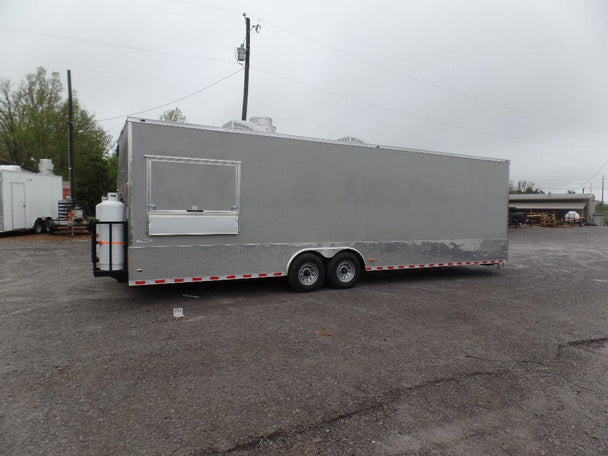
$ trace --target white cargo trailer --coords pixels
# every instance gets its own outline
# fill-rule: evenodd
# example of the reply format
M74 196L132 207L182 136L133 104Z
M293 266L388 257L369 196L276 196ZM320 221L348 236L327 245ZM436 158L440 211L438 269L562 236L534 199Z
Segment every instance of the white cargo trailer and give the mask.
M32 229L36 233L42 232L47 224L57 218L58 210L57 202L62 198L62 176L52 175L52 162L45 159L40 161L40 173L35 173L23 170L20 166L12 165L6 165L0 166L0 232Z
M118 191L98 206L98 217L92 239L92 253L95 275L108 275L128 282L131 286L286 276L295 290L313 291L325 283L342 289L354 285L362 271L373 271L500 264L507 260L508 248L507 230L509 161L409 149L254 132L128 118L118 142Z

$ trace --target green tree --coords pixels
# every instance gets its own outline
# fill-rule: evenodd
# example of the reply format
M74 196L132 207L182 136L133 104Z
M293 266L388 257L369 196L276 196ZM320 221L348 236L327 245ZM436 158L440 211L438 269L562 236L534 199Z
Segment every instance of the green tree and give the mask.
M544 191L536 187L536 186L533 182L529 182L524 180L520 180L515 184L511 181L509 181L509 193L514 194L544 194Z
M37 164L41 158L49 158L53 160L55 172L67 181L69 177L67 124L68 120L68 102L63 96L63 88L59 74L55 71L49 75L44 68L40 67L34 73L28 74L16 89L8 79L0 80L0 160L17 164L30 171L37 171ZM109 169L109 150L112 143L111 137L97 124L92 115L85 111L74 94L73 99L74 162L76 199L92 208L104 193L115 188L115 183L111 181Z
M187 121L185 116L179 108L173 108L175 109L168 110L162 113L159 120L165 121L183 123Z
M10 81L6 80L0 80L0 158L11 163L21 163L23 158L21 155L22 151L19 138L20 134L19 120L20 116L17 110L21 104L17 93L13 91Z

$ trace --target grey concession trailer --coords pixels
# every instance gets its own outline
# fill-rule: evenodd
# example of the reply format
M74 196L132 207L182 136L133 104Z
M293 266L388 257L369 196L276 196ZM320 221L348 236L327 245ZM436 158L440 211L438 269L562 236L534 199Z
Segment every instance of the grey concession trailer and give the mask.
M285 276L297 291L313 291L325 283L338 288L351 287L363 271L372 271L499 264L507 261L508 161L390 147L235 130L130 118L126 122L118 143L118 193L98 206L98 220L93 231L92 252L95 275L108 275L128 282L130 286Z

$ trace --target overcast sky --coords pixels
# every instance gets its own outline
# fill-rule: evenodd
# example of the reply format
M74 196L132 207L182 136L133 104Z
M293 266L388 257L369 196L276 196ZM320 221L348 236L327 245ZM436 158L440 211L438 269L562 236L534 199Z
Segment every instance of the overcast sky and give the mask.
M218 126L241 117L243 73L233 54L245 37L244 11L260 31L253 31L248 116L271 116L279 133L334 139L350 135L371 143L511 159L511 179L532 181L547 192L592 190L600 200L602 175L608 173L608 129L608 0L417 0L335 1L223 0L0 0L0 77L17 83L39 66L59 72L65 84L67 68L71 70L73 87L83 105L115 139L128 115L157 119L163 111L178 107L191 123Z

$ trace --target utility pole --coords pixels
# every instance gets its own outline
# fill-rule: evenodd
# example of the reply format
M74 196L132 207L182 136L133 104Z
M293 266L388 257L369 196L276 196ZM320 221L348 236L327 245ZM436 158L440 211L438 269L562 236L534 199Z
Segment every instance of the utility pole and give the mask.
M73 103L72 98L71 75L71 71L67 70L68 98L68 161L69 169L70 191L70 199L75 202L74 162L73 133Z
M604 175L602 175L602 184L601 201L603 205L604 202Z
M251 30L255 30L258 34L261 27L259 24L251 27L250 23L250 19L244 12L243 15L245 19L246 32L245 43L242 43L237 49L237 62L244 62L244 80L243 101L241 121L247 121L248 96L249 82L249 76L251 48L250 34Z
M250 55L250 19L244 12L243 14L245 18L246 32L245 55L244 85L243 98L242 115L241 120L246 122L247 118L248 97L249 79Z

